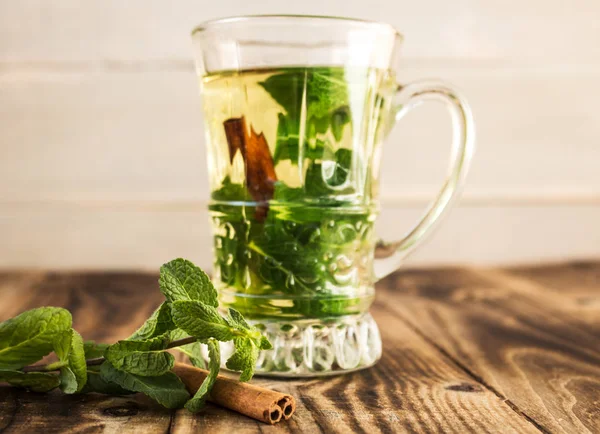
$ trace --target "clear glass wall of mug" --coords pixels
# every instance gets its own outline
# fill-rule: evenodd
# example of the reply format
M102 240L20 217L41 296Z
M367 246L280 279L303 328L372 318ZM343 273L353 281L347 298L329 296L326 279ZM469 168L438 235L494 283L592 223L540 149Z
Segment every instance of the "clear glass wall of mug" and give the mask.
M205 23L193 30L196 63L203 101L211 196L209 205L214 239L214 282L220 294L222 306L233 307L265 330L275 348L260 355L256 372L265 375L306 376L331 374L364 368L376 363L382 352L378 327L368 311L374 297L374 282L398 267L404 258L429 233L449 207L465 177L473 149L474 128L470 111L463 97L450 86L441 82L419 82L405 85L396 82L401 35L389 25L341 18L296 16L257 16L229 18ZM394 123L413 107L426 100L439 100L447 105L454 123L451 163L446 181L419 223L400 241L387 243L378 240L372 228L379 212L379 172L383 141Z

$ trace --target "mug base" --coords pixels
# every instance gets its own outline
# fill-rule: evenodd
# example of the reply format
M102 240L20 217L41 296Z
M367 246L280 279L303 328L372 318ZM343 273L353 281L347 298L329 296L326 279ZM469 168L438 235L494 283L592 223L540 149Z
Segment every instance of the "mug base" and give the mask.
M273 345L273 350L261 351L254 375L272 377L303 378L336 375L364 369L374 365L381 358L382 346L379 330L376 323L369 313L320 319L284 320L257 320L248 322L262 330ZM221 343L221 353L224 370L226 361L233 351L233 342Z

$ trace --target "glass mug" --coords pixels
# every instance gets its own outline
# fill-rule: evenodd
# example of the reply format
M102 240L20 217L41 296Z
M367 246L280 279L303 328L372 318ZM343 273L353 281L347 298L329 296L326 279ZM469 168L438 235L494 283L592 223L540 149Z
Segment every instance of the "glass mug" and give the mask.
M374 282L393 271L430 232L450 206L464 180L474 147L474 127L471 112L464 98L449 85L439 82L420 82L401 86L395 79L401 36L391 25L344 18L301 16L247 16L208 21L195 29L192 34L203 102L211 196L209 207L214 238L214 280L223 307L233 307L264 331L275 348L260 353L256 373L265 375L314 376L351 371L371 366L380 358L382 349L378 327L368 311L374 297ZM379 176L382 141L394 123L415 106L428 99L446 103L454 122L450 170L441 191L414 228L400 241L389 243L378 241L372 228L378 212ZM223 344L222 349L226 357L231 345Z

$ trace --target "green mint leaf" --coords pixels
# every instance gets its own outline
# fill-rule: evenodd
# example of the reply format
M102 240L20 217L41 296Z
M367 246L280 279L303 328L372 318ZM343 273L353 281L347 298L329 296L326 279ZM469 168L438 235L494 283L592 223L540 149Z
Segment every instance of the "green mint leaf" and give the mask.
M329 154L333 153L333 148L331 144L328 140L316 139L306 144L305 143L304 154L304 158L312 160L321 160L325 158Z
M259 349L262 350L269 350L273 349L273 347L269 340L264 336L261 336L259 345Z
M336 162L340 167L345 169L346 171L350 169L352 161L352 150L344 148L341 148L336 151L335 156Z
M82 390L87 380L87 371L83 340L79 334L73 328L61 334L55 341L54 350L60 361L68 364L60 368L60 378L61 382L60 387L63 392L67 394L73 394Z
M241 330L251 330L252 328L246 321L240 312L233 308L229 308L229 316L228 321L230 325L237 328Z
M68 359L71 351L71 343L74 329L70 329L57 336L54 342L54 351L61 362L66 363L67 365L60 368L60 389L67 394L74 394L77 390L77 379L74 373L68 365Z
M221 361L220 356L220 350L219 343L213 339L209 339L207 343L209 355L209 373L192 399L189 400L185 405L186 409L193 413L200 411L204 406L207 399L217 378L220 368Z
M296 188L287 186L284 182L279 181L275 183L275 188L273 200L284 203L299 202L304 200L304 192L302 187L298 187Z
M78 388L77 379L74 373L69 366L65 366L60 369L60 388L64 393L68 394L72 394L76 393Z
M284 72L270 76L264 81L259 83L286 112L290 116L299 119L303 100L306 101L307 118L322 118L328 116L330 112L340 107L349 105L348 90L344 69L324 68L292 68Z
M232 183L230 177L226 176L223 180L220 188L211 193L212 200L209 206L210 210L216 212L232 216L236 215L239 220L246 219L253 219L255 214L255 207L249 204L244 207L237 206L236 202L244 202L246 203L254 201L245 185ZM229 245L235 244L237 240L222 236L219 238L225 243ZM228 274L226 270L222 268L223 276ZM214 253L219 256L219 249Z
M69 367L74 374L77 384L76 392L81 392L87 381L87 372L86 359L83 340L80 334L73 329L70 352L68 359Z
M286 214L273 212L269 221L265 224L263 233L254 237L248 244L248 249L261 258L260 262L252 264L255 273L260 275L264 282L274 288L280 288L285 292L308 294L315 293L321 284L323 277L328 277L327 269L319 262L323 255L321 242L322 208L314 208ZM296 219L305 219L309 216L319 220L315 222L300 222L296 223ZM243 265L245 260L242 256L239 260ZM247 308L243 304L240 308ZM309 215L316 211L314 216Z
M289 116L279 113L278 118L278 125L276 135L276 145L273 157L274 164L276 164L280 161L285 160L290 160L297 164L299 155L299 119L293 118Z
M235 328L243 332L248 338L252 340L255 346L259 349L266 349L264 350L272 349L272 345L266 337L261 334L260 330L248 324L240 312L233 308L229 308L229 315L227 320L230 325Z
M206 363L202 355L201 347L201 343L197 341L190 344L183 345L175 348L174 349L188 356L189 359L193 366L204 369L206 369ZM185 338L189 336L189 334L180 329L176 329L171 332L170 338L172 342L173 341Z
M109 346L105 353L105 357L116 369L140 376L159 376L171 370L174 365L174 359L173 355L165 351L170 341L167 334L143 341L123 340Z
M340 186L345 183L348 178L351 169L352 161L352 151L348 149L343 148L336 150L335 157L335 166L332 177L328 181L329 185L336 186Z
M325 134L329 128L330 126L330 119L326 116L324 116L320 118L311 118L310 121L310 127L308 128L314 128L315 134Z
M209 277L199 268L189 261L181 258L172 261L163 265L160 270L159 287L169 302L173 302L179 300L195 300L214 307L218 307L217 293Z
M61 362L62 361L67 361L67 359L71 349L71 342L73 333L73 329L69 329L57 336L54 342L54 351Z
M35 372L25 373L21 371L7 370L0 370L0 382L6 382L14 386L28 389L35 392L47 392L54 389L59 386L61 381L58 376L50 373Z
M138 330L129 337L130 340L144 340L156 337L176 328L173 322L172 322L170 306L166 301L160 305Z
M312 71L307 80L307 118L319 118L328 117L332 110L349 105L348 89L344 69L318 68Z
M97 393L109 395L126 395L136 393L125 389L114 383L105 381L101 376L100 371L93 371L91 370L87 372L87 376L88 380L83 389L80 393Z
M105 362L99 370L103 380L109 383L113 383L129 391L143 393L165 407L171 409L183 407L190 397L190 396L181 380L172 372L167 372L159 376L140 376L119 370L112 366L109 362Z
M87 381L81 393L98 393L110 395L127 395L136 393L125 389L115 383L109 382L103 379L100 372L101 365L95 365L93 366L89 366L87 372ZM86 348L89 346L89 342L85 342ZM109 346L105 344L98 344L104 346ZM98 351L95 348L94 351ZM91 354L97 354L96 352Z
M351 119L350 114L350 110L348 106L344 106L339 108L332 113L330 123L332 132L337 142L339 142L342 140L344 127L349 124Z
M344 69L338 68L291 68L279 74L272 75L264 81L259 83L282 108L286 113L279 113L275 150L273 158L275 164L283 160L289 160L294 164L298 164L300 154L299 150L304 148L303 157L314 161L322 159L325 154L323 138L330 128L337 143L342 140L344 127L351 122L351 113L349 107L349 93ZM300 143L300 126L303 109L306 113L306 126L303 139L304 143Z
M286 112L288 116L295 119L299 119L307 77L304 70L291 70L278 74L272 75L264 81L259 83Z
M200 342L193 342L195 343L188 344L177 348L177 350L187 355L192 365L199 368L206 369L206 363L202 355L201 344Z
M172 314L174 323L181 329L190 335L195 337L200 340L212 338L222 341L232 340L235 335L234 331L223 317L219 313L216 308L209 306L198 301L175 301L172 305Z
M220 189L216 190L211 193L211 198L216 201L230 202L234 201L244 202L253 201L252 197L244 185L230 182L232 181L228 174L222 181L222 186Z
M352 150L342 148L336 151L333 160L325 160L320 163L314 163L310 165L306 173L305 180L305 192L307 197L320 198L334 193L339 194L347 194L353 192L353 187L345 187L341 190L333 188L340 187L346 182L351 168Z
M259 349L255 345L252 339L244 337L234 339L235 351L227 361L226 365L230 370L241 371L240 381L244 382L248 381L252 378L258 357L259 353Z
M267 338L261 334L259 330L247 323L242 314L230 306L229 311L229 316L226 321L233 327L244 333L245 337L251 340L259 350L269 350L273 347Z
M289 160L294 164L298 164L300 158L299 149L299 123L298 119L293 119L280 113L279 116L278 127L276 135L276 144L273 159L275 164L284 160ZM317 120L309 122L309 131L303 145L303 159L316 160L323 159L329 152L333 153L333 148L330 142L323 137L317 138L316 134L320 132L319 130L322 120Z
M19 315L0 324L0 369L19 369L41 359L53 350L55 341L62 338L63 333L71 328L72 320L71 314L66 309L51 307L43 307L24 312Z
M87 341L82 345L84 346L85 358L87 359L103 357L107 349L111 345L104 343L97 343L93 341Z

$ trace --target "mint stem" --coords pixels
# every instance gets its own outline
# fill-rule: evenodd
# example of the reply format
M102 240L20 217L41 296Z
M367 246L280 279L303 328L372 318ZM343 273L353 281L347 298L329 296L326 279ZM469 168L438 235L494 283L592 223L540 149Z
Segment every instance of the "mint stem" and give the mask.
M47 371L51 371L58 370L63 367L68 365L68 362L64 361L58 361L45 365L44 367L46 368L43 370Z
M66 366L67 363L63 362L54 362L49 364L43 365L35 365L27 366L22 369L23 372L47 372L59 370L61 367ZM194 336L188 337L176 340L167 345L167 349L169 349L185 345L196 342L197 340ZM104 357L100 357L96 358L86 359L86 366L92 366L101 365L105 361Z

